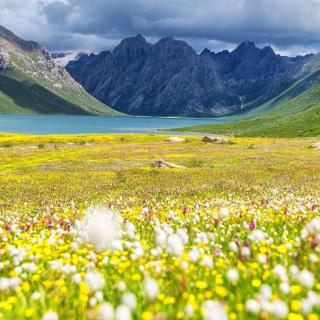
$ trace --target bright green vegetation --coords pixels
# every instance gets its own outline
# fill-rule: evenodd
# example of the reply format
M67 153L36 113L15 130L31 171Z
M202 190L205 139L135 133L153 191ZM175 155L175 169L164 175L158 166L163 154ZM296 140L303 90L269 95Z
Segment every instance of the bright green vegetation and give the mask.
M286 91L280 96L265 104L242 115L230 119L236 119L234 122L174 129L174 131L203 132L217 134L231 134L237 136L251 136L274 137L310 137L320 135L320 85L317 84L311 88L294 98L290 98L290 90ZM295 87L290 89L294 90Z
M56 89L44 86L40 81L26 76L21 71L14 71L0 72L0 113L33 114L39 113L52 114L83 114L112 115L121 115L119 113L95 99L82 89L74 88Z

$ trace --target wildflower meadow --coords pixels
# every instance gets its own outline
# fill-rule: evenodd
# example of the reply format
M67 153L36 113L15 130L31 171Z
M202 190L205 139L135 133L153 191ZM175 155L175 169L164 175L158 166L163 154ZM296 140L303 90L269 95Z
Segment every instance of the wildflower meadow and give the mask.
M183 319L232 320L263 319L320 320L320 149L312 147L317 141L313 139L262 139L231 138L213 143L204 143L199 136L168 141L165 135L98 135L34 136L1 134L0 142L0 319L63 320L127 320L132 319L155 320ZM186 168L154 168L151 164L160 157Z

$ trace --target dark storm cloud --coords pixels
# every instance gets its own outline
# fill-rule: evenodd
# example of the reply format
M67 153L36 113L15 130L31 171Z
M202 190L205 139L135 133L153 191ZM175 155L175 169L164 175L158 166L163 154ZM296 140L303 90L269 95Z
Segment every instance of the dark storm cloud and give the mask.
M320 50L320 0L314 0L23 0L2 0L2 10L0 18L0 23L16 32L23 37L38 40L52 50L74 49L98 51L105 48L111 49L123 38L130 35L141 33L153 42L161 37L169 35L188 41L198 52L205 47L216 50L233 47L243 40L252 40L260 45L271 44L280 52L292 54Z

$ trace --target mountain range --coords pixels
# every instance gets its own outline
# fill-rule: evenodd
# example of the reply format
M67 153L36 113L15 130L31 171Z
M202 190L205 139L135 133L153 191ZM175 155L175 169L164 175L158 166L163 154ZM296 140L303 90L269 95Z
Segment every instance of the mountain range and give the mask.
M21 39L5 28L0 26L0 113L18 113L120 115L124 113L135 115L178 116L227 116L229 123L180 130L220 133L227 133L250 136L311 136L320 135L320 54L292 57L286 57L275 53L271 47L258 48L252 41L244 41L235 49L231 51L224 50L216 53L206 49L199 54L185 42L168 37L164 38L153 44L148 43L141 35L124 39L113 51L104 51L98 54L70 53L57 53L51 54L38 43ZM61 67L67 63L66 68Z
M73 79L66 70L58 65L52 58L48 51L35 42L23 40L4 27L0 26L0 113L23 113L28 114L33 113L56 114L79 114L118 115L119 113L108 107L87 93L82 86Z
M206 49L200 55L186 42L168 37L164 38L153 44L148 43L144 37L140 35L124 39L112 52L104 51L98 54L82 54L77 60L71 61L67 64L66 68L73 78L78 82L91 94L99 100L121 112L134 115L171 116L221 116L247 112L271 100L295 84L300 83L290 93L291 97L298 95L317 82L319 75L315 72L319 69L313 55L287 57L276 54L270 46L259 48L251 41L244 41L233 51L226 50L216 53Z

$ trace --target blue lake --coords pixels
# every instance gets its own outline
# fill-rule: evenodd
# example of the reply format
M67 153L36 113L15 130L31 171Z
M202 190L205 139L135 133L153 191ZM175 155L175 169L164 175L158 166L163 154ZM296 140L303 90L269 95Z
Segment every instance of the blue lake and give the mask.
M173 128L214 123L221 123L225 121L207 118L174 118L152 117L128 117L86 116L47 115L0 115L0 132L22 133L31 134L50 134L103 133L163 133L161 130Z

